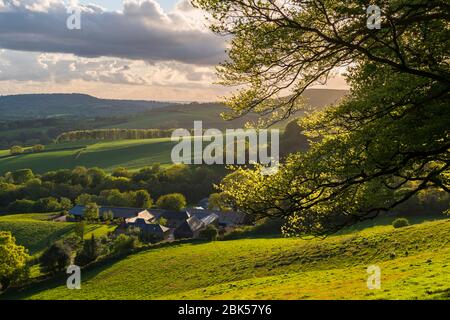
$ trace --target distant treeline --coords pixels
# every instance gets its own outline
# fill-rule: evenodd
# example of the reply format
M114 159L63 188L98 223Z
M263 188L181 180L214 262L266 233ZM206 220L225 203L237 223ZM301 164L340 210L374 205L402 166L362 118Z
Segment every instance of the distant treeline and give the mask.
M127 121L128 117L116 117L102 118L98 117L74 121L73 119L61 118L36 119L26 120L4 121L0 121L0 149L4 149L9 148L15 145L20 145L25 147L40 144L46 145L54 142L57 137L63 133L76 130L92 130L99 127L119 125Z
M143 139L164 138L171 137L173 130L153 129L100 129L96 130L86 130L72 131L64 133L58 136L57 142L70 142L88 140L132 140Z

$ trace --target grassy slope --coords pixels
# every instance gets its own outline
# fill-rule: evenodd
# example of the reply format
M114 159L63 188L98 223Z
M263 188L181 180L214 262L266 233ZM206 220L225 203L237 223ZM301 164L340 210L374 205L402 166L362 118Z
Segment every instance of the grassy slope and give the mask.
M241 299L309 299L436 298L448 298L450 291L450 237L450 220L441 220L395 230L390 226L382 226L347 235L334 236L324 240L276 239L250 239L202 244L190 244L157 249L133 255L123 260L82 273L82 291L70 291L57 282L9 298L46 299L220 299L226 298ZM382 290L368 291L366 285L367 276L366 269L370 264L378 264L382 269ZM390 257L395 252L396 258Z
M19 214L17 215L10 215L0 216L0 231L10 231L16 239L17 243L26 247L31 255L35 255L41 253L44 249L48 248L50 244L67 236L73 234L74 223L51 222L51 214ZM105 235L109 232L114 230L116 226L98 225L92 224L94 225L86 225L85 238L89 239L93 233L97 238Z
M25 215L0 216L0 231L10 231L16 239L17 243L26 247L32 255L39 253L55 241L68 234L73 230L73 225L66 223L57 223L49 221L44 221L50 217L45 214L29 214Z
M41 173L53 170L69 168L70 169L79 166L103 168L108 171L112 171L114 168L122 166L132 169L138 169L156 162L163 164L167 164L171 163L170 155L173 144L168 137L167 139L127 140L92 143L85 143L81 146L80 143L57 145L50 146L48 150L59 147L63 148L72 147L76 148L72 150L67 150L48 152L37 154L21 155L4 159L0 159L0 174L10 171L26 168L31 168L34 172Z

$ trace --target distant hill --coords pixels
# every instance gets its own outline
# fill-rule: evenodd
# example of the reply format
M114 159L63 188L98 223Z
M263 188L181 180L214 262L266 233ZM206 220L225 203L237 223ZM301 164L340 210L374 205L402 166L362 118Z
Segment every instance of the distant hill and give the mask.
M28 94L24 95L20 95L0 96L0 120L18 120L57 117L105 117L129 115L140 113L150 110L167 106L173 104L166 102L127 100L120 100L100 99L92 96L81 94Z
M194 121L202 120L204 127L221 129L230 128L242 128L246 122L258 119L255 114L231 121L225 121L221 118L220 114L227 111L226 107L220 103L190 103L192 104L173 105L158 109L154 109L136 116L121 124L108 126L106 128L137 129L141 129L158 128L162 129L183 128L192 128ZM349 92L345 90L319 89L310 89L305 92L304 97L306 97L312 109L321 109L327 105L334 104ZM284 127L286 121L279 126Z
M117 116L137 116L120 127L129 128L172 128L179 127L187 121L192 124L191 119L208 121L212 121L211 125L217 122L217 128L225 127L224 122L219 118L220 113L226 110L221 103L203 103L181 104L166 102L135 100L120 100L102 99L83 94L28 94L22 95L0 96L0 121L12 120L38 119L59 117L80 118L110 117ZM346 94L345 90L311 89L306 91L304 96L307 97L312 107L321 107L335 102ZM251 117L235 121L232 127L241 126L247 121L256 117ZM203 114L205 119L200 118ZM157 110L163 108L165 110Z

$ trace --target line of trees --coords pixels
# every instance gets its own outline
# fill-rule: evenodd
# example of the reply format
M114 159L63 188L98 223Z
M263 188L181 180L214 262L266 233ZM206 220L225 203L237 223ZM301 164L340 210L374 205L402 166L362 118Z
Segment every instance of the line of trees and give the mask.
M100 129L96 130L86 130L72 131L61 134L57 139L57 142L61 143L64 142L70 142L88 140L132 140L143 139L164 138L171 137L173 130L151 129Z
M98 168L91 168L77 167L72 170L64 169L50 172L40 175L35 175L29 168L6 173L4 176L0 176L0 208L12 213L45 212L55 212L68 210L74 204L84 205L88 203L96 203L103 206L135 207L148 208L153 206L153 200L169 194L180 194L185 197L163 198L160 202L161 206L165 205L169 207L176 203L197 203L214 192L214 184L218 184L225 175L227 171L208 167L177 165L164 169L158 165L154 165L135 172L130 172L124 168L118 168L111 175Z

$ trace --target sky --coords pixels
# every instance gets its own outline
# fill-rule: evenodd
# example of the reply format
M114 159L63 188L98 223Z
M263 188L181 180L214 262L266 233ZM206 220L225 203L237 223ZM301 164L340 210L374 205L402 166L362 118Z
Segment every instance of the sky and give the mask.
M0 0L0 95L31 93L84 93L103 98L160 100L165 101L216 101L229 94L231 89L216 85L215 66L225 59L226 39L213 34L208 28L203 13L192 7L187 0ZM71 17L68 8L77 4L81 10L80 29L69 30L67 20ZM345 88L345 83L342 78L332 79L329 88Z

